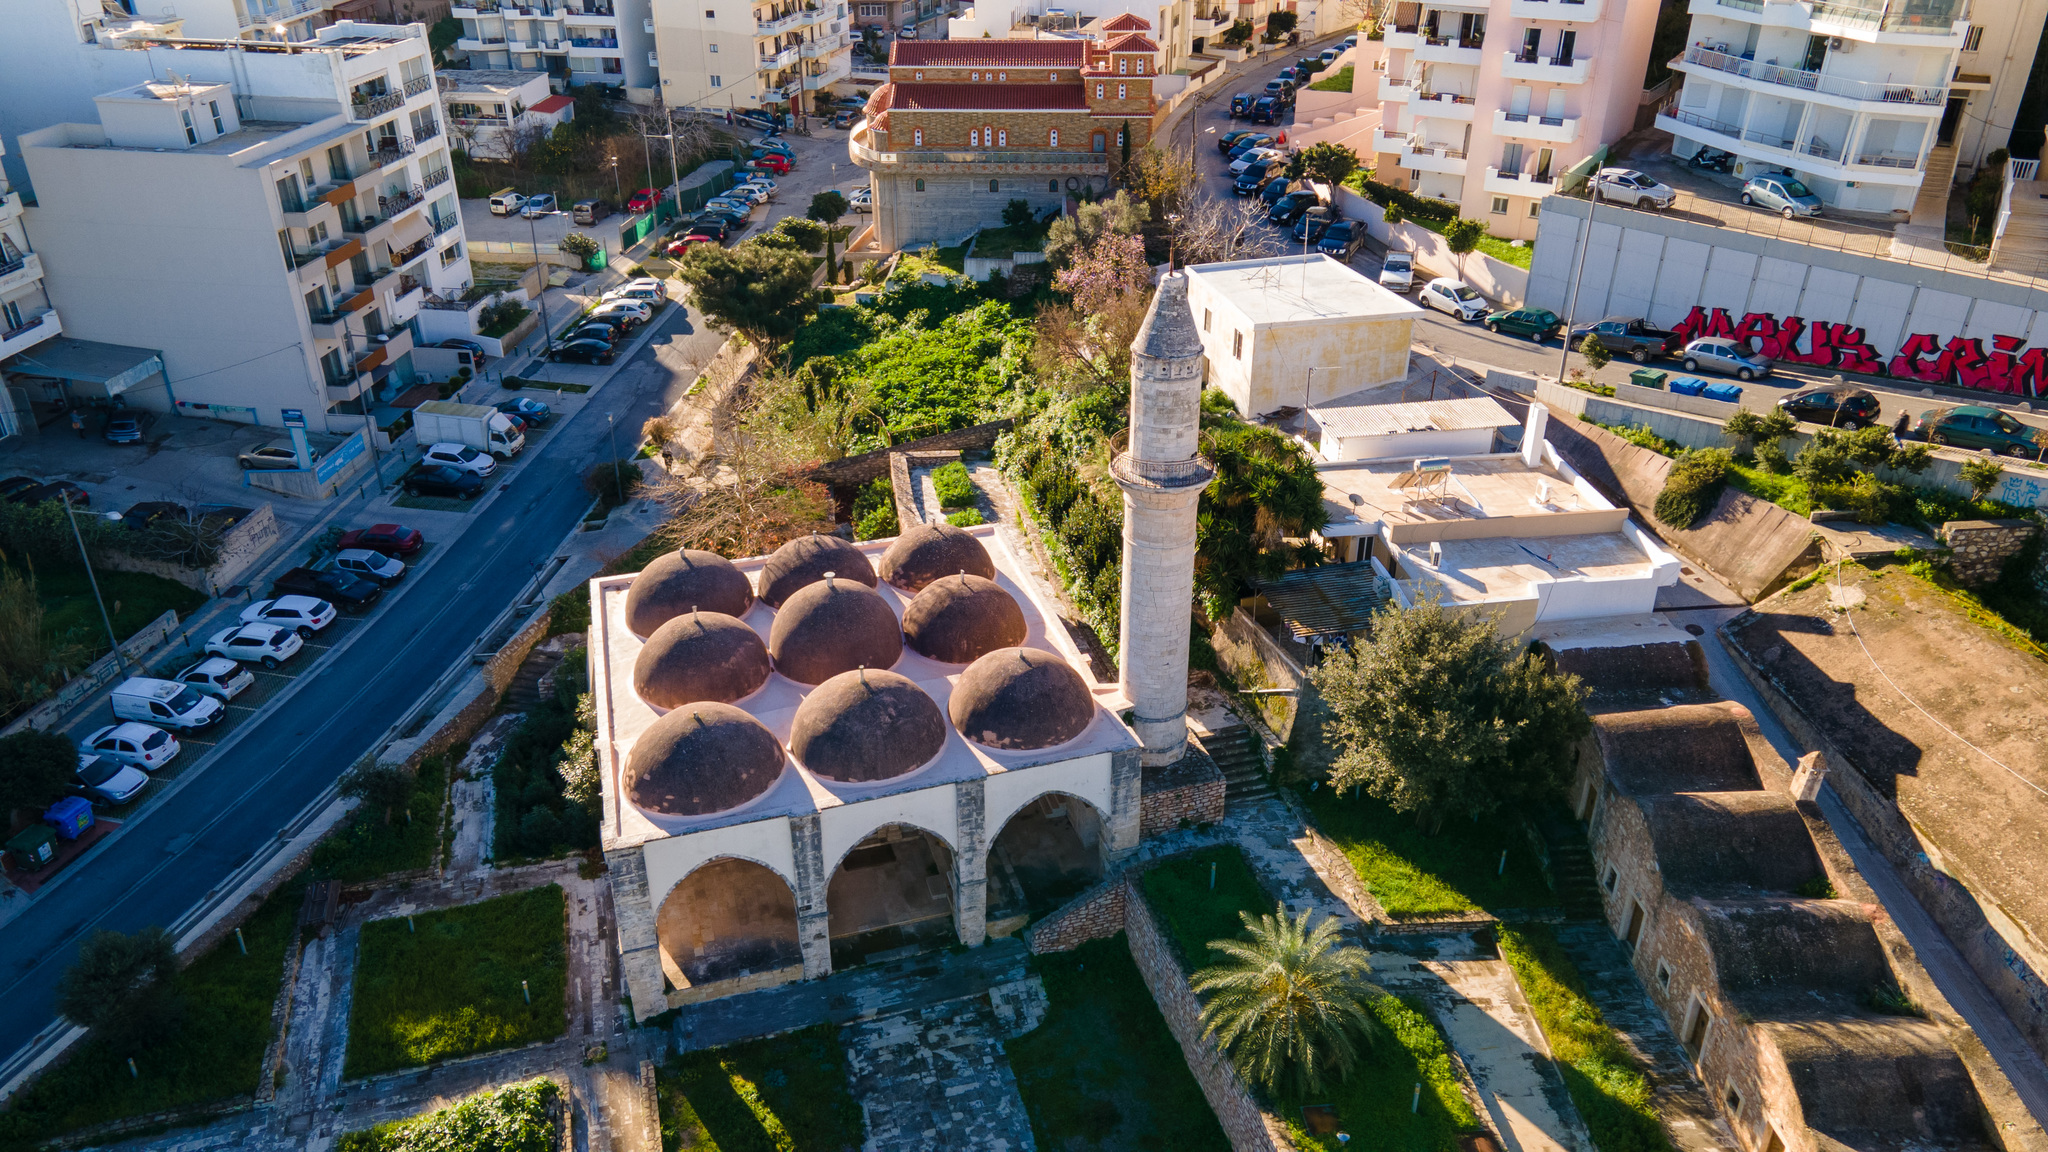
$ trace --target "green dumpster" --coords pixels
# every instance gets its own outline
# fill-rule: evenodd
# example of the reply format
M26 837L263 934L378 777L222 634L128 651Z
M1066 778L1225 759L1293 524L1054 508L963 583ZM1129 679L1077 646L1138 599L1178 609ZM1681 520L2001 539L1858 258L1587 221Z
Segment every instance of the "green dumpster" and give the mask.
M1631 371L1629 377L1630 383L1638 386L1655 389L1663 389L1668 376L1667 372L1654 369L1640 368Z
M54 830L46 826L38 825L25 830L5 843L5 850L11 854L17 867L32 871L39 870L54 858L57 840Z

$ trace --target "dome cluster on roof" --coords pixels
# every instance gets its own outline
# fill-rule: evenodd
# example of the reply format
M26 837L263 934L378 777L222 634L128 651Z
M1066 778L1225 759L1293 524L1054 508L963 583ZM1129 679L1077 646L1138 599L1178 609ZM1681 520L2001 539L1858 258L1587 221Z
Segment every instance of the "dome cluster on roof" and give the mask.
M625 609L628 628L641 639L652 636L662 625L680 615L700 610L735 617L745 616L756 598L747 577L725 558L706 551L684 549L658 557L633 580L626 597Z
M967 664L994 650L1021 645L1028 634L1025 618L1015 599L993 580L965 573L938 579L929 584L911 600L904 613L902 627L911 647L929 658L947 663Z
M800 683L817 685L836 675L863 667L886 670L901 657L903 634L898 619L885 600L870 585L826 571L820 580L797 589L780 605L770 630L768 649L777 671Z
M878 579L868 557L851 543L838 537L814 534L789 541L770 555L763 565L759 575L760 599L780 610L797 591L822 579L829 572L844 581L859 583L871 589L877 586Z
M975 536L954 525L946 523L925 523L913 527L894 540L879 560L878 570L881 578L905 592L915 594L940 577L964 573L990 580L996 577L996 568L983 545Z
M658 708L671 709L701 701L732 703L752 694L768 681L772 666L766 645L754 629L727 613L695 611L678 616L657 628L638 653L633 672L634 691L644 700Z
M772 787L784 768L784 750L771 732L755 718L728 703L700 702L673 710L652 723L633 745L622 781L624 794L638 807L667 815L698 816L731 810L760 797Z
M1038 649L1006 646L977 658L956 681L950 696L950 719L963 736L985 746L1005 750L1029 750L1053 747L1078 737L1094 718L1094 701L1083 678L1058 655Z
M909 678L886 670L858 669L829 678L806 697L793 716L789 752L812 773L832 780L854 784L881 781L904 775L931 761L943 749L946 738L945 722L935 701Z

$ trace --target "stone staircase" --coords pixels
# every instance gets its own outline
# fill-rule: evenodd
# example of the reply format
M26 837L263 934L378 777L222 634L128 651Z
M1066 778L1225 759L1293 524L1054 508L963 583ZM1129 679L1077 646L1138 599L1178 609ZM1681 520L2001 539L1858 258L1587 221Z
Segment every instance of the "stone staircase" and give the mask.
M1231 725L1201 738L1200 743L1222 773L1226 781L1225 808L1275 796L1276 792L1266 771L1260 739L1245 725Z
M1556 887L1559 902L1567 918L1600 921L1604 919L1604 907L1599 893L1595 864L1580 825L1563 808L1552 808L1538 817L1536 825L1548 851L1551 875Z
M563 652L536 648L521 665L507 689L503 703L508 710L525 711L540 703L544 696L540 688L540 680L562 661Z

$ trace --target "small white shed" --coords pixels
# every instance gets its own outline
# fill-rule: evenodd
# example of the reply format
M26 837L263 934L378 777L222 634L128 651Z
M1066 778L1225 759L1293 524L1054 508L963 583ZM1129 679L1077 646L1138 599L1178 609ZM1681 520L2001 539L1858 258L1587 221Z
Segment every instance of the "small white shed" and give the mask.
M1493 453L1496 431L1519 423L1501 404L1487 397L1402 403L1345 403L1345 398L1310 408L1310 415L1320 430L1320 454L1328 461L1361 461L1432 456L1466 456Z

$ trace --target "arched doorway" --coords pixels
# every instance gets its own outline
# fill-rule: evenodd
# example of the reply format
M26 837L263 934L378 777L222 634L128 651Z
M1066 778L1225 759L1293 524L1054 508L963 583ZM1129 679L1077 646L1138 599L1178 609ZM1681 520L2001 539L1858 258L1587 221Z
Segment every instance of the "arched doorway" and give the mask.
M909 825L890 824L868 835L843 857L829 882L827 900L832 966L836 970L875 960L888 960L945 947L957 939L954 923L953 852L939 837Z
M669 891L657 914L657 937L662 967L672 989L680 990L802 965L794 895L786 881L772 869L749 860L722 858L700 866Z
M987 872L987 924L990 937L1014 933L1033 917L1051 910L1096 883L1103 876L1103 824L1092 804L1065 793L1050 793L1036 798L1010 817L990 847Z

